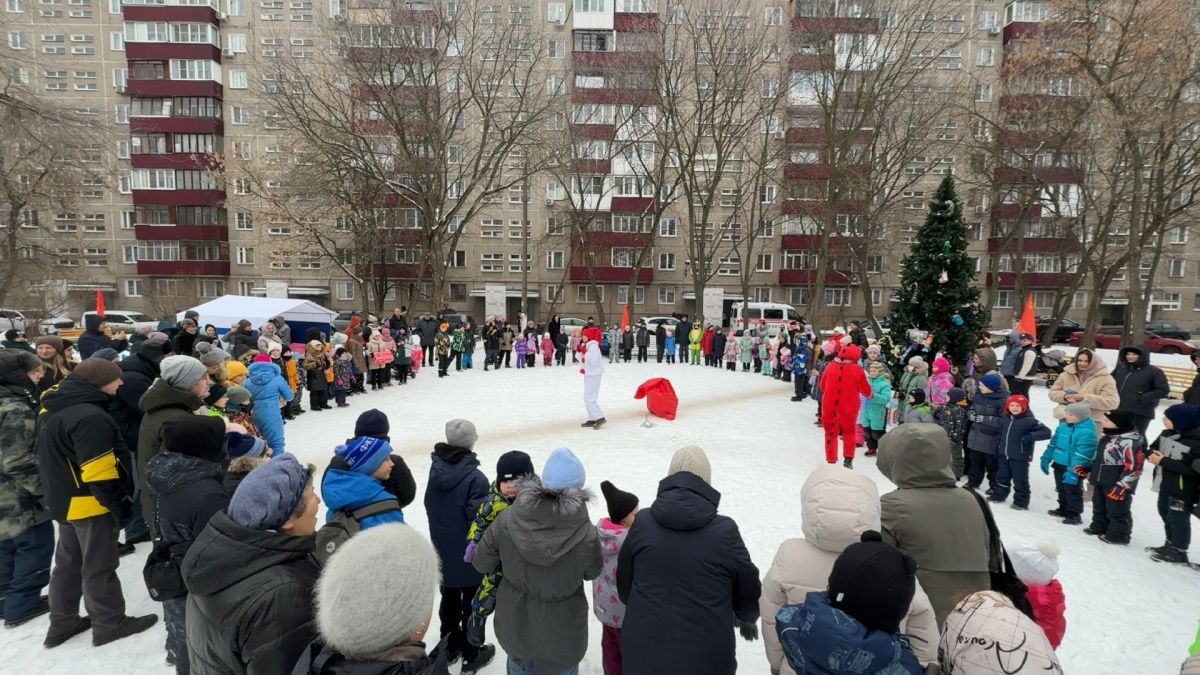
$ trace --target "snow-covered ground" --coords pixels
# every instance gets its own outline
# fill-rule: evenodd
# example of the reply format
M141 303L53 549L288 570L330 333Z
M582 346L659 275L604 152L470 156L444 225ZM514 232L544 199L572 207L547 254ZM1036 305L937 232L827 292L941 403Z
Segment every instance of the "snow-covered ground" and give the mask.
M765 571L782 539L800 536L799 489L808 474L823 461L822 434L814 422L814 402L790 403L791 386L757 374L652 363L608 365L600 397L609 423L598 432L578 426L584 419L578 366L487 372L477 368L439 381L433 369L426 369L409 385L350 398L351 408L307 414L286 426L289 447L301 460L324 466L334 446L351 434L358 413L375 406L390 415L395 448L409 462L423 494L433 443L443 440L443 422L459 416L475 422L480 435L476 450L490 478L498 455L516 448L530 453L539 468L554 447L568 446L584 460L595 499L590 509L594 520L605 512L598 484L607 479L649 504L676 448L693 443L706 449L713 466L713 485L723 494L720 510L738 522L756 566ZM1059 654L1067 673L1176 673L1195 632L1200 609L1200 572L1150 561L1142 547L1162 544L1163 535L1148 477L1143 481L1134 502L1135 528L1130 547L1109 547L1044 514L1055 505L1053 481L1034 470L1032 508L1023 514L1001 506L995 515L1006 538L1051 536L1062 546L1060 579L1066 592L1068 628ZM0 631L0 651L4 673L165 675L174 671L164 664L162 623L147 633L96 649L85 634L52 651L41 646L49 620L43 617L18 628ZM654 427L643 427L645 404L631 397L640 382L658 375L670 377L681 399L676 421L651 418ZM138 553L122 560L120 573L131 615L161 611L145 592L140 570L149 546L139 544ZM761 642L737 640L741 673L769 673ZM586 675L600 675L600 622L592 620L588 654L580 671ZM861 458L855 468L876 480L882 493L894 489L869 458ZM1032 397L1035 414L1050 425L1052 406L1041 387L1035 387ZM405 512L413 527L428 531L421 496ZM1188 365L1186 357L1154 357L1155 364ZM497 675L505 672L501 656L482 673ZM1114 352L1101 352L1110 366L1116 361ZM380 570L381 578L404 570Z

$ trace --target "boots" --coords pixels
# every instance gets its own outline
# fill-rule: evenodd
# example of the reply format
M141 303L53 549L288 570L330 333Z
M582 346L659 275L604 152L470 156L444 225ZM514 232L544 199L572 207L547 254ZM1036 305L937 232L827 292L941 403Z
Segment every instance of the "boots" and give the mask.
M464 659L461 669L462 675L467 675L475 673L487 665L493 660L496 651L494 645L483 645L476 654L474 658L468 659Z
M100 646L143 632L156 624L159 618L157 615L152 614L139 617L124 616L116 628L106 629L97 628L93 629L93 646Z
M91 622L90 617L84 616L79 619L75 625L68 627L61 627L57 628L52 624L43 643L45 648L54 648L59 646L75 636L85 632L91 629Z
M853 468L853 458L845 457L842 465L846 468L851 469Z

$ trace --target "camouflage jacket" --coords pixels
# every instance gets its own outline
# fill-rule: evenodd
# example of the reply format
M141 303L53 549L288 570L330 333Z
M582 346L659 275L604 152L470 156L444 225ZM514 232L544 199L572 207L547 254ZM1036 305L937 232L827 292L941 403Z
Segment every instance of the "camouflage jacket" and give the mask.
M32 526L46 521L50 517L43 505L36 442L36 402L32 394L20 388L0 385L0 541L13 538Z

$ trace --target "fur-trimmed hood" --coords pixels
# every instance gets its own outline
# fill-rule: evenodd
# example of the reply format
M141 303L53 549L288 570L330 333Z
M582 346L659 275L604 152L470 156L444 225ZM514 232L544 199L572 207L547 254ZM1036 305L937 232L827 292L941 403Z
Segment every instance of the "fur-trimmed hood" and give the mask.
M593 499L593 493L585 488L550 489L544 486L537 476L529 476L518 480L519 492L508 512L509 528L514 542L527 562L543 566L550 566L567 556L590 533L594 534L595 530L587 511L587 503Z

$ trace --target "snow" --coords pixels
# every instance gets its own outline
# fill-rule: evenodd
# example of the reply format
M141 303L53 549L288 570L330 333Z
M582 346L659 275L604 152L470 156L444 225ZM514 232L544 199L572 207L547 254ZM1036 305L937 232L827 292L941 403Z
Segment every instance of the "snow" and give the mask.
M601 430L585 429L578 366L483 372L480 367L439 380L430 368L409 384L350 398L351 408L307 414L286 426L290 449L302 460L324 467L333 447L351 434L357 414L376 406L390 415L395 449L409 464L423 493L433 443L444 440L443 422L459 416L475 422L480 435L476 450L490 478L499 455L514 448L529 452L538 468L554 448L567 445L583 459L595 498L590 508L593 521L605 512L598 484L606 479L639 496L643 507L650 504L675 448L692 443L706 449L713 467L713 484L723 495L719 510L737 521L756 566L764 573L783 539L800 536L799 490L807 475L823 461L823 435L814 421L815 402L789 402L793 386L755 373L735 373L699 366L607 363L600 399L609 423ZM1134 501L1135 527L1130 547L1109 547L1044 513L1056 505L1053 480L1034 470L1032 508L1026 513L998 507L995 517L1007 539L1053 537L1062 547L1059 578L1066 593L1068 628L1059 655L1067 673L1176 673L1196 630L1200 572L1150 561L1143 547L1162 544L1162 529L1147 475ZM93 648L86 634L50 651L41 646L49 620L43 616L19 628L0 631L0 646L7 672L57 674L166 674L174 671L164 663L162 623L144 634L101 648ZM670 378L680 398L679 415L674 422L650 417L653 427L644 427L645 403L631 398L638 384L656 375ZM137 553L123 560L119 571L131 615L162 611L144 591L140 570L149 546L139 544ZM741 673L768 673L762 643L737 639ZM585 675L600 675L600 622L591 620L588 654L580 670ZM1032 396L1034 414L1050 425L1052 404L1041 387L1035 387ZM870 458L859 458L855 468L876 480L882 494L893 489ZM420 496L405 512L411 526L429 531ZM1154 363L1188 366L1186 358L1153 356ZM480 672L495 675L505 672L502 656ZM1111 367L1117 354L1101 351ZM1157 421L1151 428L1152 438L1161 428Z

